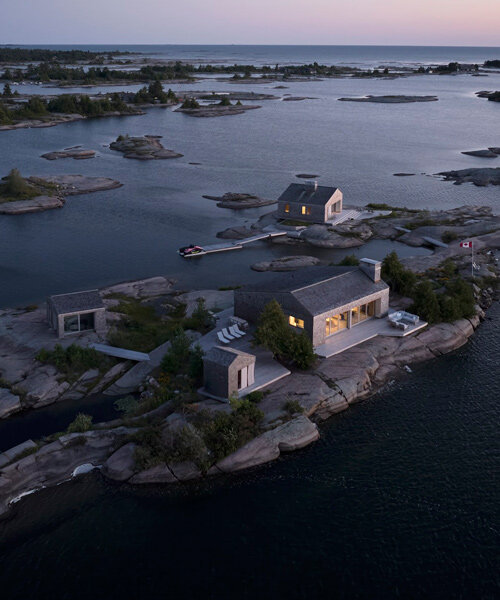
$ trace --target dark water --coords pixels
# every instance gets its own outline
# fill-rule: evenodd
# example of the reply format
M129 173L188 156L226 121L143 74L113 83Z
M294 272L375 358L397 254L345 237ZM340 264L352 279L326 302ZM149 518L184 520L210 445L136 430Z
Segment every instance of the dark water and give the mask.
M390 81L342 79L290 84L287 93L318 98L301 102L264 101L261 108L239 116L199 120L170 110L150 109L146 115L77 122L50 128L0 132L0 174L18 166L23 174L76 173L114 177L125 184L121 189L68 198L64 209L0 219L0 307L38 302L44 296L161 274L177 277L186 287L215 287L241 282L255 276L248 267L258 260L298 252L295 247L271 246L261 242L240 251L188 261L179 258L175 249L188 243L213 244L217 232L230 226L249 224L270 207L239 212L219 208L202 194L221 194L228 191L246 191L275 199L299 172L320 174L320 183L337 185L344 191L345 204L356 205L377 202L426 208L449 208L466 204L499 206L500 192L497 187L479 188L469 185L458 186L424 175L448 169L486 165L484 159L461 155L460 151L498 145L500 114L498 104L475 98L474 92L482 88L500 89L500 74L490 75L487 79L467 76L417 77ZM106 146L119 135L163 134L163 144L184 154L181 159L143 162L128 160ZM439 102L393 105L338 102L340 96L368 94L438 94ZM97 158L86 161L63 160L50 162L40 158L42 153L78 144L98 150ZM278 93L273 84L242 86L210 80L186 86L190 89L234 90L239 89ZM321 253L326 259L337 260L343 253L335 251ZM394 172L416 173L416 177L393 177Z
M498 402L500 346L498 334L500 311L497 304L469 344L454 353L421 366L372 398L335 417L321 427L322 437L315 445L246 474L175 487L156 486L140 489L111 484L97 475L87 475L71 483L23 499L15 508L15 518L0 524L0 566L3 599L83 598L392 598L493 599L498 597L499 487Z
M92 416L94 423L113 420L122 414L115 409L114 403L119 397L100 394L83 398L79 400L68 400L39 409L23 412L6 419L0 420L0 452L4 451L29 439L36 440L48 435L65 430L79 412Z
M429 46L388 46L310 45L192 45L164 44L162 45L49 45L21 46L26 47L65 49L79 49L95 51L106 51L117 50L134 52L160 58L190 62L234 63L243 64L300 64L318 62L322 64L341 64L374 67L384 64L398 65L433 64L441 64L453 61L482 64L485 60L500 58L500 47L477 47L467 46L463 47Z

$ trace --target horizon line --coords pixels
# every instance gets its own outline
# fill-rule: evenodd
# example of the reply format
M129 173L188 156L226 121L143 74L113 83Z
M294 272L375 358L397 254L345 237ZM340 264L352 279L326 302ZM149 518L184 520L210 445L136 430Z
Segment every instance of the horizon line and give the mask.
M248 44L230 43L221 44L207 43L183 43L179 42L159 43L145 43L135 42L131 43L123 42L104 43L96 42L91 43L77 42L66 43L60 42L54 43L38 42L32 43L10 43L0 44L0 47L17 46L70 46L74 45L89 46L112 46L116 45L125 46L206 46L227 47L236 46L241 47L254 46L293 47L368 47L391 48L463 48L500 49L500 46L486 46L469 44L465 45L403 44L372 44L368 43L364 44L283 44L261 43Z

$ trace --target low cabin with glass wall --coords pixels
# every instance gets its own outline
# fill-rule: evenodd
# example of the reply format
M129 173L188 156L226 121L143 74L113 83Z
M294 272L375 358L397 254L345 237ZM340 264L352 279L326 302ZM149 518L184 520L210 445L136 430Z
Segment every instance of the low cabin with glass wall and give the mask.
M90 331L101 333L105 331L106 320L105 315L105 307L97 289L88 291L56 295L49 297L47 303L47 318L49 325L57 334L59 338L78 333Z
M339 188L327 186L320 186L316 182L302 184L296 183L290 184L288 187L278 199L278 218L284 220L301 221L321 224L326 223L334 217L342 212L343 194Z
M275 298L280 303L290 326L297 331L306 331L311 338L314 346L322 345L332 336L352 328L370 319L385 316L389 306L389 287L380 277L381 263L370 259L361 259L359 267L314 267L310 269L288 273L272 281L243 288L235 291L235 315L255 323L266 304Z

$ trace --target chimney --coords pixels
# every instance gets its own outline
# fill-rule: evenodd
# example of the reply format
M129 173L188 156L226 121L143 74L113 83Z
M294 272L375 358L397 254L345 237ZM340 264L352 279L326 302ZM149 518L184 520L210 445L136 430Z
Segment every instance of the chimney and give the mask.
M362 258L360 261L359 268L374 282L379 282L381 279L381 263L382 262L366 258Z

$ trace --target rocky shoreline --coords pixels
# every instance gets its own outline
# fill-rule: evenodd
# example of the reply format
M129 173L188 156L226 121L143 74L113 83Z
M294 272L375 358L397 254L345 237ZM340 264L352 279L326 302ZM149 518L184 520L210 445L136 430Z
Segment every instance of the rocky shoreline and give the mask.
M142 137L137 137L119 136L116 141L110 143L110 148L123 153L124 158L140 160L153 160L178 158L184 155L171 150L167 149L160 143L161 136L146 135Z
M181 432L199 440L195 424L202 415L230 414L233 409L228 404L199 399L180 408L172 399L139 416L94 425L90 431L60 434L35 442L29 441L0 455L0 515L7 515L11 504L24 495L40 488L58 484L95 467L108 479L135 485L182 482L251 468L277 459L282 454L307 446L320 436L319 423L348 408L352 404L374 394L397 375L403 375L409 365L438 357L463 346L474 332L496 295L493 287L498 269L492 252L500 248L498 221L489 208L464 207L447 211L435 211L424 218L420 211L397 211L368 221L371 234L383 238L395 236L408 245L420 246L428 235L439 236L442 232L456 233L458 239L429 255L404 259L403 264L419 275L436 268L452 257L459 275L466 277L470 274L470 252L459 247L458 236L474 237L477 277L484 279L482 287L474 286L475 316L436 324L407 337L378 336L332 357L318 360L309 371L294 371L287 377L268 386L257 405L264 417L259 433L236 450L202 464L194 458L172 456L153 464L141 464L136 457L143 427L154 426L161 439L169 439ZM0 312L0 353L4 358L1 371L0 402L5 417L28 406L41 406L106 389L109 393L140 388L145 399L151 396L159 382L144 372L140 364L130 368L130 363L120 362L105 373L86 372L74 383L63 381L54 366L38 364L33 357L41 344L45 346L49 338L44 321L44 311L43 307L33 310ZM141 302L175 306L176 302L186 301L187 314L192 314L199 297L205 298L208 308L230 303L231 291L203 290L180 295L173 288L173 281L163 276L116 286L102 291L106 306L113 307L126 296ZM307 267L314 268L315 257L288 257L257 266L260 271ZM395 308L406 308L411 299L392 294L391 305ZM168 341L150 354L157 366L168 347ZM412 224L421 224L401 233L397 228ZM42 329L47 339L33 345ZM109 311L109 325L120 316ZM22 397L15 393L23 389Z
M438 96L417 96L395 95L376 96L368 95L363 97L342 97L337 100L343 101L354 102L387 103L389 104L400 103L431 102L438 101Z
M246 193L238 193L228 192L221 196L203 195L203 198L209 199L217 202L217 206L221 208L226 208L238 210L249 208L253 208L275 204L276 200L260 198L261 197Z
M119 188L123 185L119 181L104 177L90 177L79 175L55 175L51 176L30 176L27 181L35 185L39 185L43 188L44 184L50 184L54 190L53 195L47 195L43 194L30 199L13 201L0 203L0 215L18 215L44 211L63 207L66 201L65 196L84 194Z

